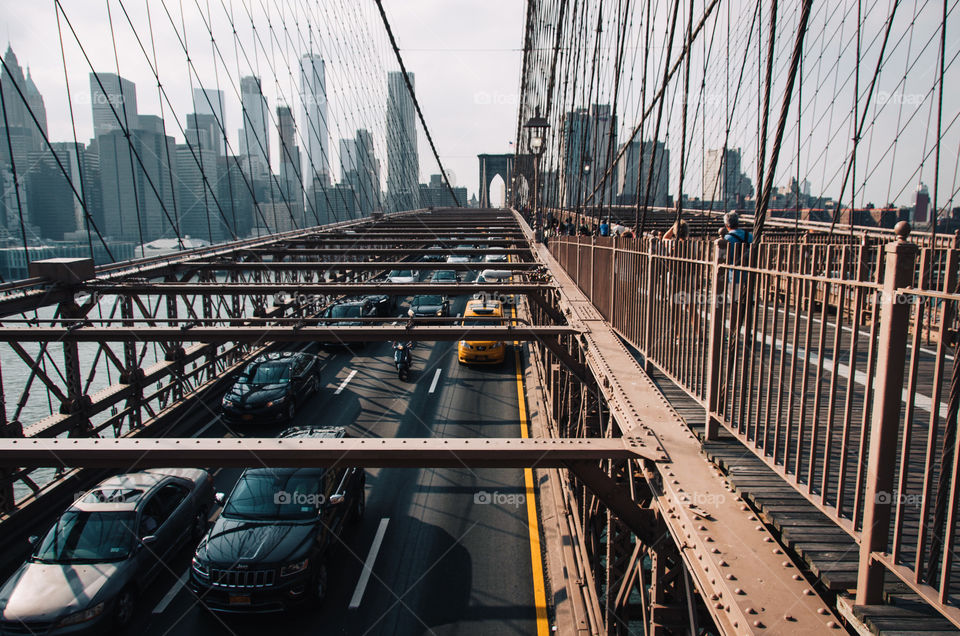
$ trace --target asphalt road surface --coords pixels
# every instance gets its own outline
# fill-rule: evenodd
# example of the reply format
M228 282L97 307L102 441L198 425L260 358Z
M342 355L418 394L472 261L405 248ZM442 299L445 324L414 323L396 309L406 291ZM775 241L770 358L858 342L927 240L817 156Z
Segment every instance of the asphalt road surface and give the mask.
M330 593L321 606L309 605L287 613L258 616L212 615L182 582L186 580L193 548L184 551L139 600L137 617L127 634L139 636L194 634L263 634L290 636L297 634L538 634L535 589L542 590L542 576L531 560L531 532L524 472L517 469L464 469L372 469L367 471L367 507L364 521L348 530L343 543L334 549L329 561ZM456 360L456 343L420 343L414 351L413 372L408 382L400 382L394 369L390 343L375 343L359 349L322 352L321 390L299 409L295 424L345 425L352 436L385 437L515 437L522 434L514 350L508 349L506 364L493 368L461 367ZM203 437L275 435L279 430L224 425L212 411L209 423L199 430ZM214 474L218 491L228 492L241 473L236 469L221 469ZM454 301L451 314L464 311L465 297ZM365 577L364 562L374 564ZM545 634L545 620L538 625Z

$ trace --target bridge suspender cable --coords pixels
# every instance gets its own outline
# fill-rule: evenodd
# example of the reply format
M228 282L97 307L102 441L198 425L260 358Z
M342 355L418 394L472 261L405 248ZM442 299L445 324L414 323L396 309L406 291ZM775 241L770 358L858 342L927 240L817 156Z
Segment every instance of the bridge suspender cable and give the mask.
M392 48L394 52L408 90L427 139L442 175L445 184L450 192L456 207L462 207L451 184L450 183L445 169L442 163L423 115L412 85L410 81L398 47L395 40L392 30L382 4L382 0L375 0Z

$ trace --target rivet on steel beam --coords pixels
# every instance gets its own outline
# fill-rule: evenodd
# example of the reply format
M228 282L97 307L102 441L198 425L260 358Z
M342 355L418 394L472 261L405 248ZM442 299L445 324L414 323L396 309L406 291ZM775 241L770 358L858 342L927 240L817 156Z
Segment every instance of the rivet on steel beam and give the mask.
M810 596L814 595L814 591L811 589L808 588L803 591L804 596L805 595Z
M821 615L825 615L829 612L826 609L826 608L821 607L817 609L817 613Z
M796 574L791 578L798 581L802 579L801 575L797 574Z
M722 553L721 552L718 548L714 547L713 549L712 547L711 553L716 554Z
M727 567L728 565L728 563L726 561L722 560L717 564L721 567Z
M726 577L727 580L737 580L736 576L733 574L728 574Z
M762 621L757 620L753 622L753 626L758 628L762 628L765 627Z
M831 629L835 629L839 626L833 621L828 621L827 623L827 627Z
M707 529L707 527L703 525L699 525L701 526L698 526L698 530L702 531L706 531Z
M792 566L792 563L789 561L784 561L783 560L782 565L784 568L788 568Z
M735 590L735 594L740 595L744 595L746 594L744 590L741 588L736 588Z
M795 619L792 615L788 614L787 614L782 618L786 621L791 622L795 621Z
M761 525L757 525L755 529L759 531L765 530L763 529L765 528Z
M773 553L776 554L782 554L782 550L778 547L773 549Z
M757 612L753 607L749 607L747 608L746 609L746 613L752 615L757 613Z

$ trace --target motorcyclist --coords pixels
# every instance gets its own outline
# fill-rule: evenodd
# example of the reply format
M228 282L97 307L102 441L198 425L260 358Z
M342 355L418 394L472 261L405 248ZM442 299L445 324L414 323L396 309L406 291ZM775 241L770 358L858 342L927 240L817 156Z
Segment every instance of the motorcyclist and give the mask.
M393 346L395 354L395 363L402 363L408 367L411 365L411 350L413 347L413 342L407 342L405 345L394 341Z

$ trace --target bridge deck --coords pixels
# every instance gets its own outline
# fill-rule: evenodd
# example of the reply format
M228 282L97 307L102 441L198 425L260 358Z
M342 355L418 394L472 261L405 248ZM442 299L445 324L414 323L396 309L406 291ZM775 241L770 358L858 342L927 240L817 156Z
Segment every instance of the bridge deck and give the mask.
M748 501L766 524L791 552L796 562L801 563L823 588L841 595L856 588L859 547L852 537L799 493L729 432L721 427L719 440L704 443L704 451L709 459L728 476L732 487ZM887 606L856 606L853 613L873 633L885 636L960 634L954 626L903 584L889 576L885 587ZM652 369L651 376L664 395L702 439L705 419L704 407L657 369Z

